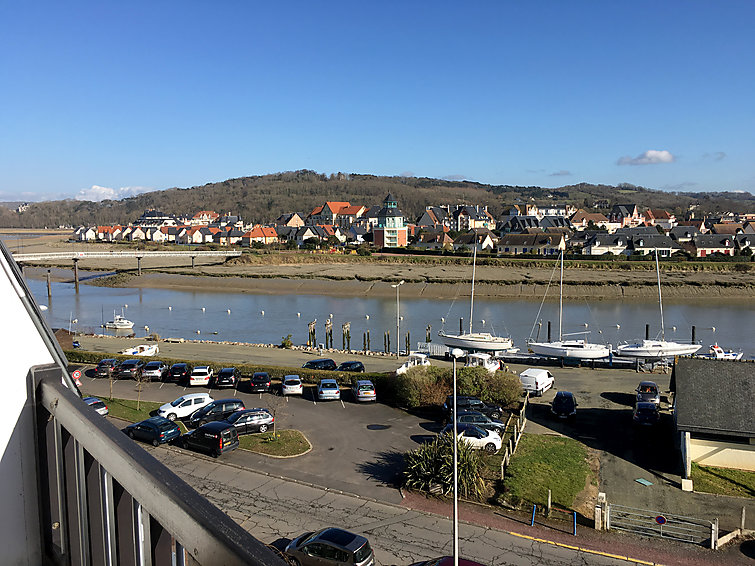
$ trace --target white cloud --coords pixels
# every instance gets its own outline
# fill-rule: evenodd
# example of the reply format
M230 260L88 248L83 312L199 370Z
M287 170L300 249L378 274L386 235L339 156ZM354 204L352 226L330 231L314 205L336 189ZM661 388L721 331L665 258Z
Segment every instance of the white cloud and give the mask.
M671 163L675 161L675 156L666 150L649 150L632 159L630 156L622 156L617 162L618 165L641 165L656 164Z
M117 189L95 185L92 185L92 187L87 189L82 189L75 197L76 200L85 201L93 201L98 202L104 200L119 200L154 190L148 187L142 187L138 186L130 187L122 187Z
M443 177L444 180L451 181L462 181L466 179L467 178L463 175L458 174L454 174Z
M560 176L570 176L571 172L567 170L560 170L549 174L549 176L553 177Z

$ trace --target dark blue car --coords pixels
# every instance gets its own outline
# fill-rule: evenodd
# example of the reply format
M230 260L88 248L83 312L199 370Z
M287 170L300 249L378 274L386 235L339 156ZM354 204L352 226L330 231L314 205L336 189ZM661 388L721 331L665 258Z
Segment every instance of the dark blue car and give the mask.
M169 442L180 436L180 430L177 424L163 417L155 416L140 422L129 425L123 430L130 438L146 442L150 442L153 446Z

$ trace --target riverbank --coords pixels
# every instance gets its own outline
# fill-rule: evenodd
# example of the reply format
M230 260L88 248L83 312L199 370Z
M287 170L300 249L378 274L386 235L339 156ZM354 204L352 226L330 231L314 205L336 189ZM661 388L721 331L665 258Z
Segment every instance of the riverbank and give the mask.
M279 253L258 256L250 255L220 263L216 259L196 258L193 268L190 259L144 257L141 262L142 275L138 277L136 260L124 258L84 259L79 261L81 282L118 287L150 288L267 294L280 294L387 297L396 294L391 285L404 279L401 296L434 299L444 299L469 296L472 266L464 258L450 257L397 256L362 258L357 256ZM657 299L657 281L652 262L620 262L611 267L607 262L586 261L570 262L564 274L564 297L568 299L588 298L595 300ZM755 271L734 269L732 265L707 263L698 265L662 264L663 297L670 299L733 300L755 297ZM475 294L480 297L510 299L542 299L551 280L549 298L557 299L555 260L508 260L503 265L477 265ZM124 245L74 243L63 241L60 235L48 235L37 238L24 238L22 250L14 244L9 246L15 253L26 253L125 250ZM25 270L28 277L44 278L49 267L53 281L71 281L73 276L70 263L59 262L37 262ZM118 272L119 277L109 280L101 276Z

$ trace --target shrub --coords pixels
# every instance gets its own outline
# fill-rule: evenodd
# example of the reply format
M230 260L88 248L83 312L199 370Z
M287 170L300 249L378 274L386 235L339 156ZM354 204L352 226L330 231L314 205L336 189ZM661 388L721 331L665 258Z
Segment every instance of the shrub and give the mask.
M282 341L280 346L281 348L290 349L292 348L293 344L291 339L292 335L288 334L287 336L282 338Z
M396 397L408 408L414 408L441 404L445 399L446 395L450 393L450 370L431 366L419 366L410 369L405 374L397 375L395 379L396 386L395 391Z
M453 491L453 435L440 435L432 441L424 443L414 450L406 453L404 457L405 467L403 474L403 483L407 488L430 492L435 484L441 485L442 494L447 495ZM484 498L487 486L483 476L484 466L482 456L479 451L472 450L467 443L460 442L457 449L458 462L459 496L478 501Z

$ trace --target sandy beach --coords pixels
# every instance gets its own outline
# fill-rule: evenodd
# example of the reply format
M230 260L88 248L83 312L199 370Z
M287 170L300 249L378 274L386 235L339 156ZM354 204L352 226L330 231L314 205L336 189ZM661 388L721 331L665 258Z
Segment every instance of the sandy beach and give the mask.
M79 265L81 283L104 283L113 286L173 289L200 289L209 291L272 294L303 294L345 296L392 296L395 292L390 285L401 280L407 281L401 291L404 296L444 299L470 295L471 265L456 258L374 257L367 261L355 256L312 254L280 254L265 256L248 256L221 262L213 258L197 258L193 269L190 258L143 258L141 276L137 275L136 260L116 258L80 260ZM564 274L564 298L589 297L596 300L651 299L657 297L656 276L652 265L644 269L567 268ZM755 296L755 277L751 271L684 271L673 265L662 266L663 296L670 299L742 300ZM548 296L557 301L558 274L551 265L540 267L529 264L500 266L477 265L475 294L481 297L511 299L541 299L552 280ZM123 245L72 243L59 234L30 238L5 244L16 253L124 250ZM72 263L65 261L38 261L24 269L27 277L45 278L49 266L53 281L71 281L73 277ZM106 282L102 276L120 272L118 281Z

